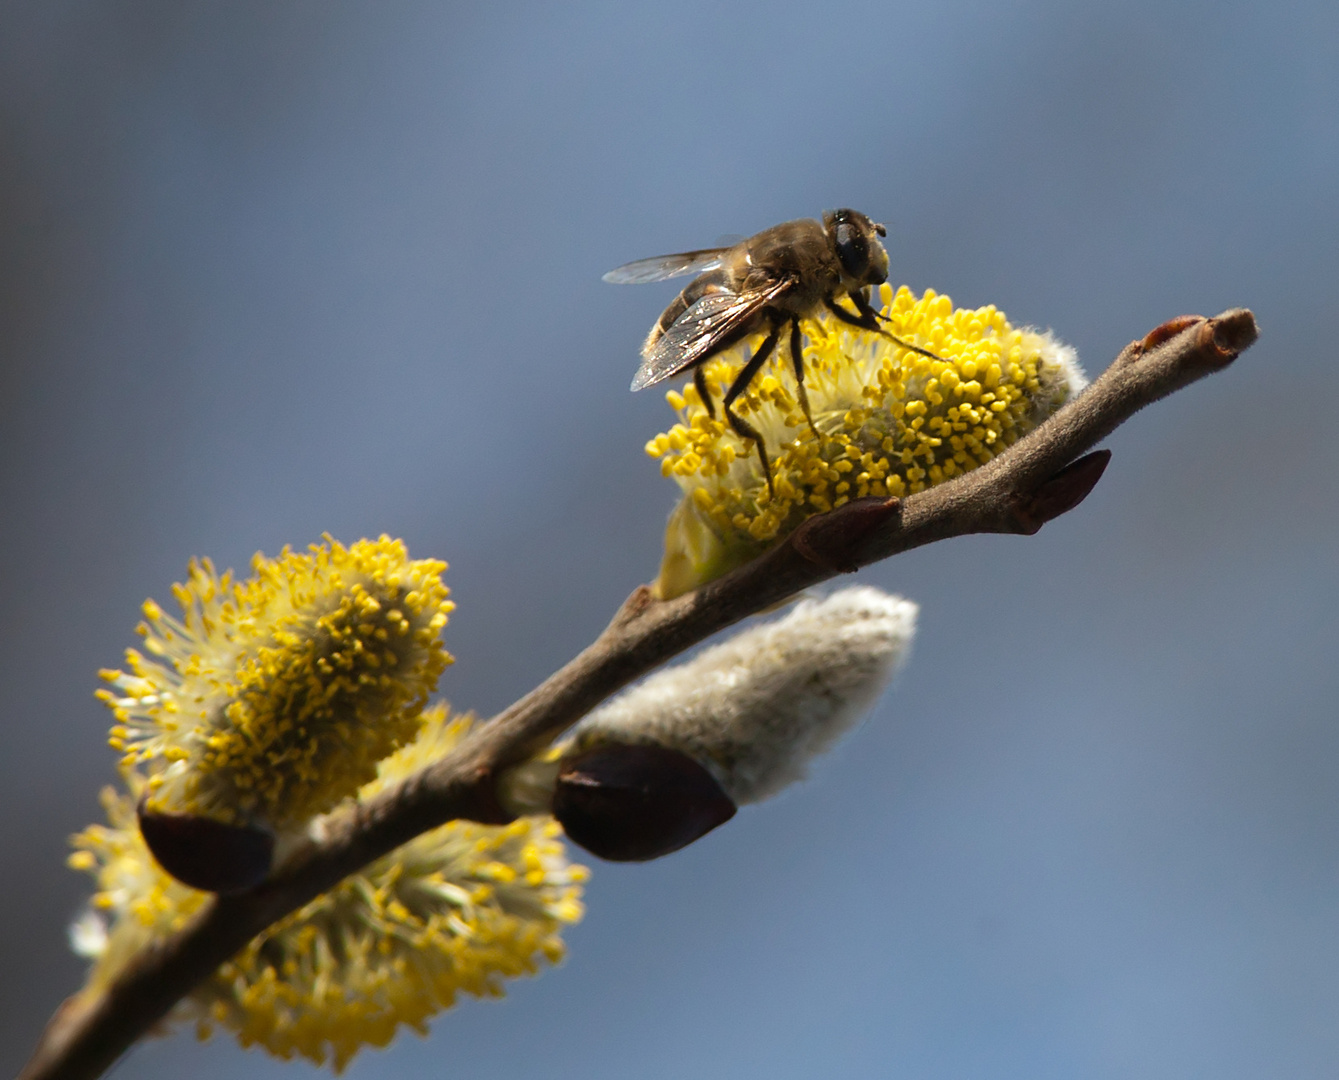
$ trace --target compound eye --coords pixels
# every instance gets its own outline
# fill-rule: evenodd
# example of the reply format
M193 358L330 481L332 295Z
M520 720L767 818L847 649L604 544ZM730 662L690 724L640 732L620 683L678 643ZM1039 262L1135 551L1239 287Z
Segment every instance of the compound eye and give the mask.
M856 280L862 279L869 263L869 248L867 239L853 223L843 222L837 225L835 236L837 253L843 269L848 276Z

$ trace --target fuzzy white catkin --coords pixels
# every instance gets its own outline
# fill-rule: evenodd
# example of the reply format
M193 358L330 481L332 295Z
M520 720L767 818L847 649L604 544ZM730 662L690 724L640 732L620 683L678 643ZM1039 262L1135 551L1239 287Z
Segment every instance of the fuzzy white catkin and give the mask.
M682 664L663 670L589 715L571 731L569 753L612 742L660 744L683 752L709 769L736 805L760 801L803 778L809 760L828 749L867 712L903 661L914 633L918 605L870 587L851 587L821 599L804 600L783 618L750 628Z

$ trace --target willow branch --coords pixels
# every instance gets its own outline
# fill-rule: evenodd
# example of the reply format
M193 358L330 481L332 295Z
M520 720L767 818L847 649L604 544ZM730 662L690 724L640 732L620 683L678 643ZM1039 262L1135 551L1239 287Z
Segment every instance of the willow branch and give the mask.
M1190 315L1171 321L1126 348L1088 389L991 463L905 499L862 499L810 520L764 555L730 574L672 601L658 601L646 586L636 589L595 642L548 680L465 739L451 754L377 797L336 817L320 839L300 850L265 882L246 892L215 897L187 928L141 953L100 995L77 994L66 1002L51 1020L21 1080L89 1080L99 1075L179 1001L260 932L368 863L424 832L456 818L499 824L511 819L495 800L494 779L499 771L545 745L605 698L704 638L809 586L907 550L950 537L987 532L1029 534L1082 501L1100 477L1110 452L1087 452L1137 410L1227 365L1258 336L1252 313L1239 308L1210 319Z

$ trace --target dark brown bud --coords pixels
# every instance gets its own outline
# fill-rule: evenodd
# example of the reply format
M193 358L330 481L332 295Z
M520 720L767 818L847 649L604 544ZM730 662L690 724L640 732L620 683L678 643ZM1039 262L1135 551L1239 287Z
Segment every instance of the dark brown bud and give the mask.
M1011 500L1018 531L1029 535L1034 534L1047 522L1075 508L1089 495L1102 476L1111 458L1111 450L1102 449L1088 454L1066 466L1025 496L1015 495Z
M162 813L147 809L142 800L137 810L140 831L153 856L166 872L188 886L205 891L224 893L241 891L261 882L270 871L275 837L258 827L230 825L195 815Z
M614 743L596 747L562 762L553 797L551 810L571 840L591 853L609 861L646 861L671 853L691 843L734 816L737 807L707 770L688 756L662 746Z

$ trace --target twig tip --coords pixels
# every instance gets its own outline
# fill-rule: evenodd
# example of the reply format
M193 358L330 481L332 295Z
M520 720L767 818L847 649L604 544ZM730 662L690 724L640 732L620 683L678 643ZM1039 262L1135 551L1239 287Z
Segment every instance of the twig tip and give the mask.
M1258 338L1259 330L1253 314L1249 309L1240 308L1227 311L1210 320L1215 348L1227 356L1234 357L1254 343Z

